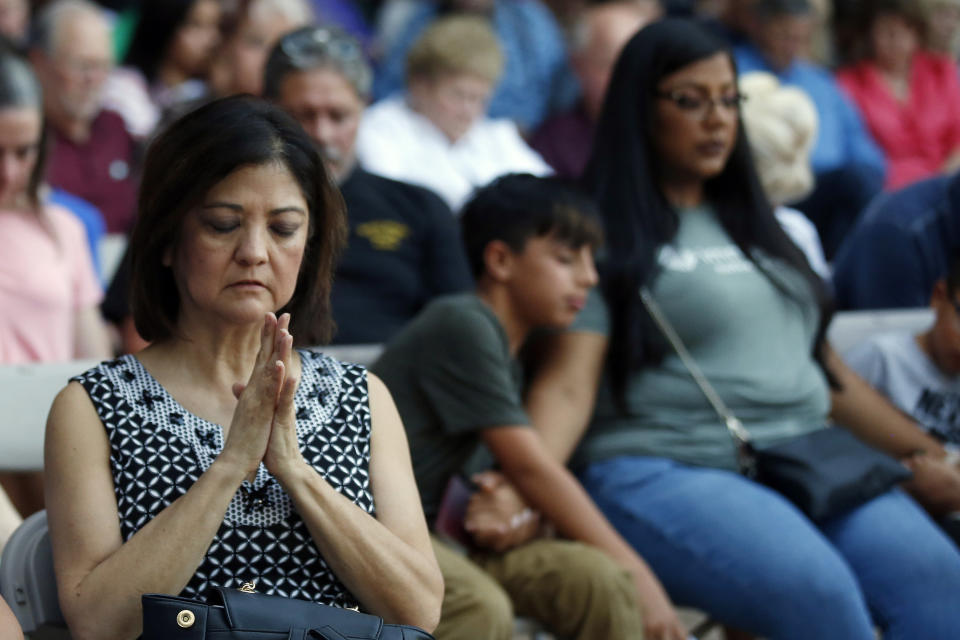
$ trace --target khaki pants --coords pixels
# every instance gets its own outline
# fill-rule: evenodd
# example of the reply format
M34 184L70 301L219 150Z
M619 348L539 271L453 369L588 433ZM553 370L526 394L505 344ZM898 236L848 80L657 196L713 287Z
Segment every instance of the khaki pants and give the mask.
M515 614L536 619L558 636L578 640L639 640L644 636L635 591L630 575L600 551L580 543L552 540L537 540L502 554L487 554L470 558L461 554L434 537L433 545L446 586L440 623L434 634L438 640L512 640Z

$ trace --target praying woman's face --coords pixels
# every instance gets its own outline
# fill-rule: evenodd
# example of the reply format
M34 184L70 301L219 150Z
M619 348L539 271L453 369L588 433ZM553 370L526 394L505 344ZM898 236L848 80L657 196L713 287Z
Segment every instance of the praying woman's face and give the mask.
M180 298L180 320L201 318L219 325L245 325L262 323L265 313L277 311L289 302L294 293L307 240L309 224L308 208L299 184L287 168L278 162L240 167L210 189L205 198L186 215L181 227L178 242L164 256L164 264L172 269Z
M30 178L37 161L42 126L40 113L37 108L21 107L0 109L0 207L7 209L28 207L29 201L27 192Z

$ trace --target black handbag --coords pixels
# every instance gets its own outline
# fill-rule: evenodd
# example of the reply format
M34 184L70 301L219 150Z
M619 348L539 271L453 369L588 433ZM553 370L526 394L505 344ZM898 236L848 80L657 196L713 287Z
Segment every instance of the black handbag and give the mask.
M427 640L434 640L433 636L419 628L406 625L385 624L381 618L355 611L302 600L256 593L246 587L241 590L216 587L211 591L211 603L191 599L161 594L146 594L142 595L143 625L141 640Z
M798 507L813 521L820 522L864 503L912 477L912 473L897 460L865 444L843 428L827 427L762 448L754 446L749 433L729 409L703 374L645 286L640 292L642 302L728 430L736 446L738 466L741 473L781 493Z

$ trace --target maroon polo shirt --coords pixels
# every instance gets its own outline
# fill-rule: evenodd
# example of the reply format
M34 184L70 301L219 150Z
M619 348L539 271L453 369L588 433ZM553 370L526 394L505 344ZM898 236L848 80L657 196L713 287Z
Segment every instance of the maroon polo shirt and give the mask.
M46 175L48 183L82 198L93 204L103 213L108 233L124 233L131 227L136 207L137 188L135 170L136 144L125 128L122 118L116 113L104 109L92 123L90 139L82 143L74 142L63 136L51 125L48 162Z

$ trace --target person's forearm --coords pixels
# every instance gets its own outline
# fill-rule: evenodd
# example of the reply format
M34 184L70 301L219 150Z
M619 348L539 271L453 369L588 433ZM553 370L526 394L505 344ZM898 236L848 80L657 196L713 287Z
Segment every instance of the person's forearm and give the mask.
M892 405L889 400L874 389L843 362L831 348L828 352L828 365L840 383L842 390L832 392L831 418L871 445L900 459L920 451L937 458L945 457L945 452L940 442L921 429L915 422Z
M106 359L112 357L112 349L110 337L106 326L99 314L98 308L94 307L78 312L76 318L74 357L78 359Z
M530 385L525 398L525 407L533 425L550 454L562 464L566 464L573 453L589 424L593 412L600 377L607 350L607 338L600 334L585 332L556 335L550 338L544 348L540 370Z
M291 497L321 554L336 576L358 599L366 610L394 623L412 624L430 630L437 625L443 590L443 582L434 562L427 560L420 551L403 540L332 487L311 467L305 463L292 470L287 477L278 478Z
M244 473L240 468L218 460L214 462L187 492L162 511L119 548L90 571L76 585L61 585L60 598L69 623L72 637L78 640L104 639L123 640L136 638L142 632L141 595L149 592L178 594L183 590L198 568L224 518L229 503L242 482Z
M531 464L502 469L504 473L517 488L526 501L552 523L560 534L568 538L589 544L603 551L638 577L656 580L646 563L619 534L600 511L573 475L564 467L555 462L544 464Z

